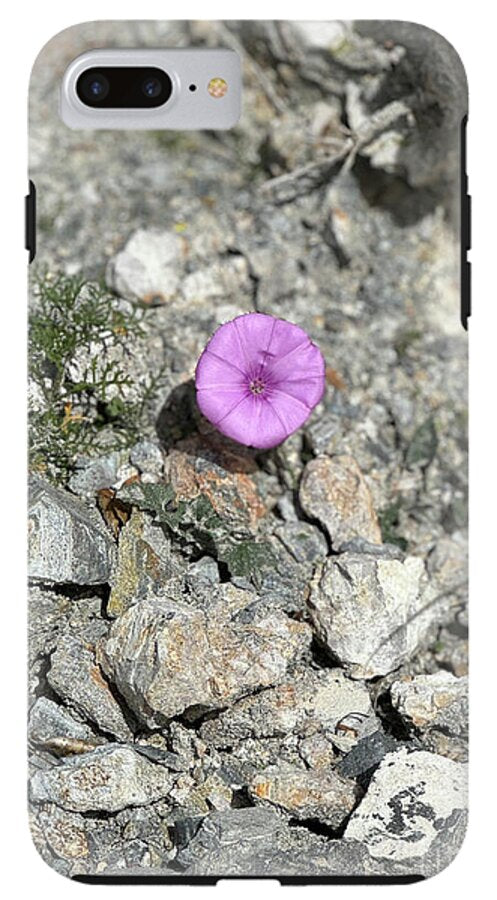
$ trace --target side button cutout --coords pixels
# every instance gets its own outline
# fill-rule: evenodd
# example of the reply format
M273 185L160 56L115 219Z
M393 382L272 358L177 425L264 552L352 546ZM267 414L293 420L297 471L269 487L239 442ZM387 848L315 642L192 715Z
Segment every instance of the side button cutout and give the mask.
M463 326L467 331L468 325L468 320L471 315L471 266L470 262L466 260L463 264L461 282L461 300L462 304L461 309L461 318Z
M29 264L34 260L36 253L36 189L34 183L30 179L29 184L29 192L25 197L25 247L29 253Z
M467 116L461 122L461 175L460 180L461 188L460 211L461 215L460 222L460 238L461 276L460 284L461 294L461 323L466 332L468 328L468 320L471 314L471 265L467 258L467 254L471 247L471 198L467 192L468 182L466 167L466 138Z
M464 226L465 230L465 246L468 251L471 249L471 199L472 199L470 195L466 195L466 209Z

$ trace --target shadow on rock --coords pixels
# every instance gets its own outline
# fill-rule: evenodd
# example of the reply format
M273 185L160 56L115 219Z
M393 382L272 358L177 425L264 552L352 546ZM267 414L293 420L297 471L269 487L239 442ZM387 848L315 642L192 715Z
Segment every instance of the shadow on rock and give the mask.
M190 379L173 389L160 411L156 423L156 434L166 450L179 449L193 459L216 464L229 473L247 474L253 472L258 468L256 458L260 457L260 451L241 445L220 433L200 412L197 405L194 380Z

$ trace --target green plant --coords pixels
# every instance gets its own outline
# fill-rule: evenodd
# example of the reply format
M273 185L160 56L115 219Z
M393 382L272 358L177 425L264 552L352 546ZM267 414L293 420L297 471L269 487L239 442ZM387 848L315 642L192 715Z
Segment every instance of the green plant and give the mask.
M97 454L128 446L139 437L143 419L162 375L158 373L139 386L139 402L130 402L126 398L133 381L121 363L124 353L108 354L115 348L129 349L130 344L143 334L142 322L146 312L130 304L125 305L102 286L79 277L59 276L37 278L34 287L34 301L29 318L29 371L34 397L30 412L30 463L32 468L58 480L65 480L73 469L76 456Z
M231 575L251 578L255 583L264 570L274 568L275 561L269 545L264 541L257 541L248 535L233 535L227 522L218 514L207 496L201 494L189 501L176 499L172 484L132 484L120 493L121 498L149 512L177 538L181 543L195 551L207 552L226 565Z
M378 518L382 535L383 542L395 545L405 552L408 547L408 543L406 539L398 534L399 520L399 514L401 507L400 501L396 500L382 510L378 514Z

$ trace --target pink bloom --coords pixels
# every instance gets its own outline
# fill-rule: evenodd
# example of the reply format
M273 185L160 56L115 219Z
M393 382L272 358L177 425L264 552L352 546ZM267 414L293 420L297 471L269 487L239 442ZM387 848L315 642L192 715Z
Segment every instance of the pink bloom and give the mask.
M201 411L223 434L243 444L259 448L274 447L303 425L323 395L325 383L325 365L321 352L301 328L287 321L259 313L249 313L238 317L218 328L201 355L196 368L197 401Z

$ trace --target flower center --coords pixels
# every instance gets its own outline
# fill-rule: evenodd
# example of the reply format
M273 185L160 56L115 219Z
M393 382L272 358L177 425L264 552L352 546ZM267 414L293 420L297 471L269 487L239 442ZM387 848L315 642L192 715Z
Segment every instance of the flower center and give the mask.
M257 396L264 392L265 388L265 383L259 378L254 378L250 383L249 387L252 394Z

